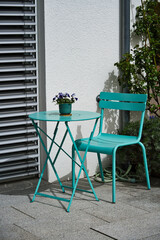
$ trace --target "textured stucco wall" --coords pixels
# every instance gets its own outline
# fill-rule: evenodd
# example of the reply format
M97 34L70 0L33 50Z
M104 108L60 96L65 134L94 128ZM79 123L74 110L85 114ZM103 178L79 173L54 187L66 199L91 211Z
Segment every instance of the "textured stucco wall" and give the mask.
M116 78L117 74L117 70L113 65L119 58L119 0L60 0L44 0L45 14L45 24L46 68L46 94L47 110L54 110L58 108L52 101L53 96L60 91L72 93L75 92L79 100L73 105L73 109L78 110L82 110L99 111L95 99L100 91L118 91ZM92 122L79 122L70 124L74 138L88 137L94 123ZM70 178L71 170L71 161L62 153L57 161L56 166L60 176ZM89 153L85 164L90 175L94 175L98 163L95 154ZM57 140L59 143L65 129L62 124L59 129ZM65 149L71 154L71 142L68 136L65 145ZM47 123L47 133L52 135L54 123ZM49 181L53 181L56 179L52 173L51 167L49 167ZM112 127L112 121L103 125L107 128ZM52 150L52 155L55 153Z

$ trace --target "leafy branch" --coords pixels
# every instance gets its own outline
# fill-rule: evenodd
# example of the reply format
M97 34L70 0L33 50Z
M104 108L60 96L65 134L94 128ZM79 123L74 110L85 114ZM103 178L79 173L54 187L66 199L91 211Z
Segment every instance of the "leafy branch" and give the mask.
M135 45L133 49L131 49L131 53L126 53L123 57L119 62L115 63L120 72L119 79L118 77L119 82L122 87L128 87L129 91L133 93L137 93L148 94L147 108L151 114L155 114L156 116L160 117L160 39L160 2L157 0L141 0L141 5L137 7L136 12L136 20L133 26L133 32L134 36L138 36L140 40L139 44Z

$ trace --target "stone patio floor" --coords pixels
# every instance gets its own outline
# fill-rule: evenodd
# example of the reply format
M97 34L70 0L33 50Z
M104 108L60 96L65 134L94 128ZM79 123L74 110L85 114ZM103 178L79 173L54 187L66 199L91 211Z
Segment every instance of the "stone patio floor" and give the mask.
M155 178L151 179L151 190L147 190L147 183L138 183L116 182L116 204L111 204L112 190L111 183L100 183L96 182L92 179L93 186L100 201L95 200L94 195L77 191L72 203L69 214L66 211L68 203L53 199L37 196L34 202L30 204L38 179L36 178L18 181L5 183L0 183L0 240L50 240L55 239L62 240L85 240L89 239L94 240L109 240L113 239L124 240L136 240L140 239L151 240L160 240L160 178ZM57 182L53 183L49 183L43 180L39 191L45 193L51 194L64 197L64 194L69 197L71 196L71 191L66 189L66 193L62 193ZM79 187L90 189L89 185L86 179L79 180ZM66 181L64 185L70 185L71 181Z

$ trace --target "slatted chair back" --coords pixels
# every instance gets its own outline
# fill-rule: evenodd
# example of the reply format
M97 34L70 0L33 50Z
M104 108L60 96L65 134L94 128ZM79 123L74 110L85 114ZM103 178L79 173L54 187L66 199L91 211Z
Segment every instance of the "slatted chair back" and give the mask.
M100 134L102 131L103 117L104 113L104 109L114 109L118 110L135 111L139 111L141 112L141 116L139 132L138 138L140 139L141 137L144 119L146 106L147 96L147 94L139 94L121 93L102 92L100 94L100 99L99 106L101 109L101 113L100 130Z

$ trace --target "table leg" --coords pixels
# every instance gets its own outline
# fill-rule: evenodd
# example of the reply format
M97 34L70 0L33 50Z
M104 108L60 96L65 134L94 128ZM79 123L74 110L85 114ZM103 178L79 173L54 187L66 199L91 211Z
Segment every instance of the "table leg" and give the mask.
M63 192L65 192L64 188L62 184L55 168L50 157L50 153L55 139L57 133L59 122L57 122L53 136L53 138L50 145L49 150L48 152L47 149L41 136L38 130L38 128L33 119L32 122L38 135L44 149L47 155L44 166L43 167L38 183L34 194L33 198L31 202L33 202L34 201L36 196L38 192L39 187L44 173L45 167L46 169L47 161L49 160L51 164L56 176L59 183L61 187Z
M75 150L73 145L72 147L72 186L73 190L75 186Z
M93 193L97 201L98 201L98 198L95 192L92 184L89 177L86 169L84 165L84 164L88 150L90 142L92 139L94 134L94 130L95 131L98 119L96 119L93 129L93 131L91 133L88 143L83 159L82 161L82 159L79 152L73 137L71 131L69 127L68 122L65 122L66 126L68 131L74 147L77 153L79 159L81 163L80 169L78 174L76 182L74 182L74 179L72 180L73 186L72 196L71 196L69 204L67 210L67 212L69 212L72 201L77 187L80 176L82 169L83 169L86 175L88 181L91 187ZM72 177L74 176L73 174ZM73 149L72 150L73 152ZM74 159L73 160L74 162Z

